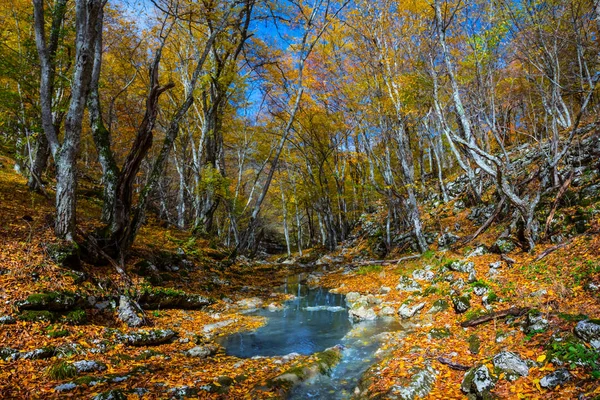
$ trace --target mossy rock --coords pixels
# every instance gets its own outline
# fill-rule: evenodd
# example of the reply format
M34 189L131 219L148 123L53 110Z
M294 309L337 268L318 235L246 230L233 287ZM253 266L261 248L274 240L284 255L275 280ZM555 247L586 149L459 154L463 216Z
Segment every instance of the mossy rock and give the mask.
M61 361L49 367L47 371L48 376L52 379L58 380L62 380L74 377L76 376L78 372L76 367L73 365L64 361Z
M92 398L94 399L92 400L127 400L127 396L123 391L119 390L110 390L101 393Z
M25 310L18 316L19 320L29 322L55 322L58 318L56 314L52 312L44 310L40 311L34 310Z
M478 335L474 334L473 334L471 335L470 335L467 341L468 341L469 347L469 351L473 354L478 354L480 350L481 344L481 340Z
M47 337L54 338L65 337L70 335L69 331L65 329L58 329L53 326L50 326L45 329Z
M429 331L429 336L434 339L440 339L447 338L451 336L451 333L449 329L444 327L445 328L434 328Z
M470 309L471 306L470 301L470 297L467 293L463 295L459 296L453 296L452 299L453 304L455 312L459 314L463 313Z
M78 245L74 242L70 242L66 243L56 243L47 245L46 250L50 258L58 265L65 268L77 270L81 268L80 249Z
M437 299L433 304L430 310L428 311L431 313L437 313L445 311L449 308L449 304L446 300L442 299Z
M494 253L500 254L504 254L509 253L516 249L516 245L512 240L505 238L501 238L503 239L499 239L490 247L490 251Z
M168 288L154 288L146 286L142 289L138 302L138 304L144 309L154 310L157 309L201 309L214 303L216 300L197 294L190 294L180 290Z
M27 297L27 299L23 301L15 302L19 310L34 310L67 311L75 308L79 301L79 298L74 293L65 291L63 292L51 291L49 292L45 292L33 294Z
M64 318L67 323L73 325L82 325L87 323L87 315L85 311L80 309L69 312L64 317Z

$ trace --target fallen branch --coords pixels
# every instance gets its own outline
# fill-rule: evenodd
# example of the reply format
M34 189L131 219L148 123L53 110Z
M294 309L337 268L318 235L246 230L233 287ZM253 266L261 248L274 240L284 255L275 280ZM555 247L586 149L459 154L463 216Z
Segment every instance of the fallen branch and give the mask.
M493 222L500 213L504 204L504 198L502 198L496 207L493 213L477 231L472 235L466 237L458 241L456 245L453 246L453 249L456 249L474 240L475 239L492 225Z
M376 265L380 265L384 266L387 265L396 265L401 263L401 262L419 258L421 257L421 254L418 254L414 255L403 257L399 259L391 260L376 260L364 261L347 264L348 265L353 266Z
M560 249L565 247L572 242L571 241L571 240L565 242L547 249L535 258L534 262L540 261L541 260L553 252Z
M515 264L515 260L511 258L504 254L501 254L501 260L505 261L508 265L510 267L512 267L513 264Z
M466 371L470 369L472 367L452 362L451 360L443 357L438 357L436 360L442 364L447 365L451 368L457 370L462 371Z
M462 322L461 325L463 327L471 327L475 326L497 319L505 318L509 316L520 316L528 312L532 308L528 307L514 307L505 310L499 311L484 315L480 317L470 320Z

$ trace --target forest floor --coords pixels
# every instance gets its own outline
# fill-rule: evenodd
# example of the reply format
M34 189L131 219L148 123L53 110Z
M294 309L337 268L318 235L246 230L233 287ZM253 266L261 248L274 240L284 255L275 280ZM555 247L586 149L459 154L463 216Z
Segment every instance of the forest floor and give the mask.
M359 240L309 269L272 262L226 264L224 251L204 241L151 221L143 228L126 268L134 283L127 293L136 299L152 293L174 297L195 293L211 300L212 304L201 309L159 309L146 311L147 326L132 329L117 318L115 293L125 287L121 276L109 266L83 265L78 272L62 267L50 257L53 242L51 200L27 190L24 179L13 171L11 159L0 158L0 398L144 398L211 398L240 399L281 398L289 387L274 383L277 377L322 360L322 355L242 359L227 355L216 339L235 332L255 329L265 323L265 319L245 314L249 299L260 298L263 305L279 306L288 298L274 289L285 277L301 270L312 273L311 282L343 294L354 292L369 300L359 306L373 311L378 317L391 307L395 318L400 319L396 310L408 308L407 331L389 336L378 353L380 359L369 369L355 395L365 398L401 398L402 389L413 385L417 371L429 371L432 377L425 393L428 399L466 398L460 387L466 372L455 368L485 366L494 376L492 394L500 398L553 399L600 398L600 353L571 334L578 321L600 317L600 244L598 212L594 204L587 206L592 214L588 229L537 262L535 258L555 245L542 243L531 254L513 248L503 256L478 249L490 248L504 227L494 226L470 244L450 250L434 249L415 259L389 265L350 265L357 255L369 252L369 240ZM467 217L468 209L456 209L451 202L428 214L427 226L460 226L461 237L477 230ZM90 232L99 226L99 199L82 194L79 206L79 223L83 232ZM509 350L527 365L527 373L511 374L499 370L496 355ZM45 303L50 312L18 303L51 293L72 296L76 304ZM516 307L527 308L522 316L494 319L473 327L462 327L462 322ZM541 386L542 378L561 368L569 370L569 380L550 390ZM149 345L132 345L126 335L140 331L169 336ZM154 285L139 270L149 258L159 266ZM457 312L458 300L468 298L468 310ZM296 260L317 259L323 254L314 252ZM576 214L577 206L560 212Z

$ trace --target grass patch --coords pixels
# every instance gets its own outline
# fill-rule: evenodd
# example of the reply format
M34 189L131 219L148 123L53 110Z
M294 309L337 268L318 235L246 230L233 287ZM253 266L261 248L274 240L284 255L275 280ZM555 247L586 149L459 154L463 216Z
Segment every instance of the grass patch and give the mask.
M380 265L366 265L368 266L363 266L358 269L356 273L359 275L364 275L372 273L378 273L382 271L383 267Z
M50 378L57 380L62 380L66 379L71 378L77 375L77 369L71 364L64 361L61 361L53 365L48 368L47 373Z

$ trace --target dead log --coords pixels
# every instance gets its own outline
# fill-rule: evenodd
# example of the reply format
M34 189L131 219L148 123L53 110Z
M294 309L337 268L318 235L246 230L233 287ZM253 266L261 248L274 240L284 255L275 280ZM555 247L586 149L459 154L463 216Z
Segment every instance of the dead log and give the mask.
M532 308L528 307L513 307L508 309L487 314L477 318L470 320L462 322L461 325L463 327L471 327L479 325L488 322L492 320L505 318L509 316L520 316L528 312Z
M458 370L461 371L466 371L470 369L472 367L452 362L451 360L443 357L438 357L436 360L442 364L447 365L452 369Z

